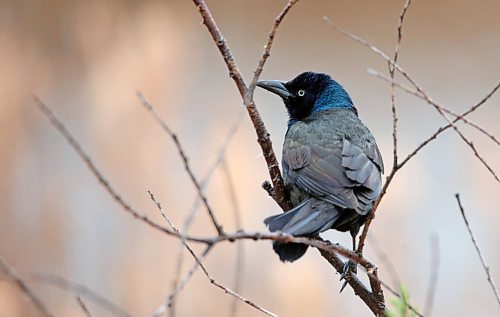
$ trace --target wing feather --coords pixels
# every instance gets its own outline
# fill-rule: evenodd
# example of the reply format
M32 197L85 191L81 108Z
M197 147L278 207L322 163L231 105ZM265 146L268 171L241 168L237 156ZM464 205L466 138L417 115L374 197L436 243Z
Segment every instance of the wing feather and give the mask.
M292 183L313 196L343 208L352 209L363 215L367 214L371 209L375 200L379 196L381 185L381 179L380 172L383 167L381 157L376 145L369 143L365 150L345 139L330 144L327 148L316 145L304 145L296 143L292 144L284 151L283 162L284 170L288 183Z

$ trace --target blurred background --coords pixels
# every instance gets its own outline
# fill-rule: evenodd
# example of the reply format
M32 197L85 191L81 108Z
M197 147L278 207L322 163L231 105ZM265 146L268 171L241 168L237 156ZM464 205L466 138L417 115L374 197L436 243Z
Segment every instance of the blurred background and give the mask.
M62 1L2 0L0 8L0 256L27 282L56 316L84 316L72 293L29 279L29 271L48 272L85 285L136 316L149 316L171 293L180 242L132 218L113 201L57 131L37 109L33 100L34 93L52 108L92 158L100 170L127 202L158 223L165 224L146 191L153 191L175 223L181 226L196 200L197 195L174 145L139 102L135 92L142 91L182 142L196 175L201 179L217 157L231 127L241 117L241 122L226 151L225 164L233 179L243 227L249 231L266 231L262 219L280 210L259 185L269 177L252 126L243 109L241 98L192 1ZM460 193L472 227L496 282L500 283L499 232L500 186L451 129L427 147L398 173L379 209L368 239L365 255L379 266L380 279L397 288L389 266L381 259L380 248L392 262L414 305L424 312L432 270L437 276L433 316L493 316L499 310L452 195ZM389 172L392 160L390 93L388 84L366 73L367 66L387 73L387 65L369 50L335 32L321 19L325 14L338 25L365 38L392 55L398 19L404 1L317 1L300 1L283 22L261 79L290 79L304 70L326 71L343 84L352 97L364 121L376 137ZM498 82L500 71L500 3L495 0L416 1L409 7L399 61L433 98L460 113L483 98ZM304 258L293 264L280 263L269 242L245 241L240 294L282 316L370 316L370 311L349 288L339 295L340 280L316 250L309 250ZM250 81L275 17L287 2L274 0L207 1L246 79ZM400 158L404 157L445 122L433 108L414 97L398 91ZM198 271L178 298L176 316L229 316L232 298L210 284ZM225 170L217 168L206 188L207 197L227 231L235 230L235 217ZM287 116L279 98L258 89L254 97L280 157ZM219 244L206 258L206 267L216 279L231 288L235 283L236 244ZM12 282L0 280L0 316L38 316L30 303ZM469 118L499 137L500 95L496 95ZM459 125L496 172L500 174L500 147L467 126ZM204 210L200 210L189 232L201 237L215 234ZM323 236L350 247L350 235L332 231ZM111 315L82 295L93 317ZM238 316L261 316L261 312L238 302ZM194 262L186 253L182 276ZM438 253L439 265L431 265L434 253Z

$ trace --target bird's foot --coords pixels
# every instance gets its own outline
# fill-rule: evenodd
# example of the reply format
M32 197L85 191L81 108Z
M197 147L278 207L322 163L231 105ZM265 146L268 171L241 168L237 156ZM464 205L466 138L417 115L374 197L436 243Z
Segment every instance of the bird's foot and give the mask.
M344 263L343 271L341 274L340 281L345 280L345 281L341 288L339 293L341 293L343 291L347 284L347 277L357 273L357 263L350 260L349 260Z

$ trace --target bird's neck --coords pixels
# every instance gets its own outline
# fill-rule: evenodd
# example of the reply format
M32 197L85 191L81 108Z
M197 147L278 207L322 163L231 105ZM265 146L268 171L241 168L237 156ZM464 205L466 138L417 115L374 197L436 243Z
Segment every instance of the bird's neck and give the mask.
M357 110L354 105L352 100L349 95L341 85L336 82L325 88L323 91L315 101L308 115L304 120L310 119L310 118L315 116L318 113L326 110L335 109L344 109L352 111L357 115ZM296 117L289 116L288 127L290 127L298 121L299 121Z
M336 83L327 87L316 100L313 107L311 113L319 112L320 111L335 108L354 108L353 102L349 95L340 84Z

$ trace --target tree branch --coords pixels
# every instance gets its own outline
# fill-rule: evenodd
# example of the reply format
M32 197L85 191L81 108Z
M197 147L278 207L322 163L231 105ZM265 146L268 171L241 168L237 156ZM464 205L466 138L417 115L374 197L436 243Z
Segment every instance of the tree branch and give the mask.
M145 108L152 114L154 118L162 128L170 137L174 143L182 159L185 169L196 189L198 194L204 205L211 220L219 235L223 235L223 229L219 222L218 222L205 194L204 194L199 181L198 181L191 168L184 150L176 134L175 135L154 109L151 103L146 100L142 93L138 92L137 95L140 100Z
M232 290L226 287L214 279L210 274L194 251L191 248L182 234L178 230L167 216L159 202L155 198L153 194L149 191L148 191L152 200L156 205L164 218L168 223L171 227L173 231L177 233L180 239L186 248L196 261L210 282L212 284L223 290L224 292L229 294L268 315L273 317L277 317L277 315L265 309L251 301L243 297ZM161 317L162 313L159 314L155 313L152 317Z
M72 293L78 296L82 296L115 316L124 317L129 317L133 316L124 309L86 286L70 280L61 276L47 272L31 271L21 271L19 272L25 280L31 283L39 283L45 285L49 285Z
M289 202L285 199L284 190L284 183L279 169L279 165L274 152L268 131L267 131L253 100L253 91L247 87L232 54L205 1L201 0L192 0L197 6L203 20L203 22L207 28L219 50L228 68L230 76L235 82L254 127L257 134L257 141L261 148L268 167L269 174L275 190L275 195L273 198L283 210L290 210ZM269 53L277 29L280 23L295 1L291 1L279 16L279 22L275 22L275 28L271 31L270 36L263 55L255 72L253 81L257 81Z
M487 277L487 280L493 292L499 307L500 307L500 296L498 290L495 285L490 274L490 270L484 258L470 226L460 199L460 195L457 193L455 196L463 219L466 226L472 242L475 248L480 260Z
M78 295L76 298L76 299L79 306L82 311L86 317L92 317L91 313L90 312L83 301L82 300Z
M154 222L144 215L142 215L127 203L121 196L111 185L109 182L98 169L90 157L62 123L54 114L39 98L35 96L35 103L41 112L48 118L50 122L60 133L83 161L87 167L109 194L124 210L135 218L145 223L151 227L164 233L170 235L176 235L173 231Z
M52 317L53 315L49 311L45 305L35 293L27 286L25 282L14 273L10 268L5 261L0 258L0 272L4 275L16 285L19 289L31 302L40 315L47 317Z

